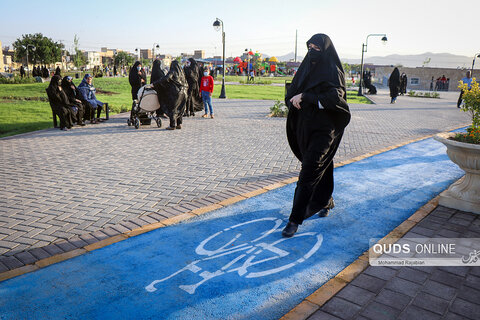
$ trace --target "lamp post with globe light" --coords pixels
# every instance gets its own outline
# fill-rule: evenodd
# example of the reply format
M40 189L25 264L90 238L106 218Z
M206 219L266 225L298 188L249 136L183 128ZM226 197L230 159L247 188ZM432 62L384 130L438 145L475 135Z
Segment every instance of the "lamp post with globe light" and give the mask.
M217 17L213 24L214 29L217 31L222 30L222 35L223 53L222 57L223 65L223 72L221 93L219 97L223 99L226 98L225 87L225 71L226 67L225 62L225 38L224 25L223 21L218 18Z
M365 44L362 44L362 48L361 67L360 78L359 85L358 96L362 96L363 94L362 90L363 74L364 62L363 64L364 57L364 53L367 52L368 38L371 36L381 36L382 38L383 43L385 43L387 42L387 38L386 34L369 34L366 39L366 40Z

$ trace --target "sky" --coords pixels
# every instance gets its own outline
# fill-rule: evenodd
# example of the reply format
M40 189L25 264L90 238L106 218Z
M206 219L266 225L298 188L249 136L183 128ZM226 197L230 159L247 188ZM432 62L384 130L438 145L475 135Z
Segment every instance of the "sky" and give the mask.
M272 0L268 1L258 0L228 1L159 0L155 1L97 0L67 1L1 0L2 16L0 23L0 39L2 46L9 45L24 34L40 33L56 41L61 41L69 51L73 47L74 35L78 36L80 49L100 51L101 47L116 48L134 52L135 48L148 49L159 43L159 53L177 55L184 52L191 53L195 50L205 50L207 57L223 54L221 32L215 31L212 25L217 17L223 21L226 38L226 56L240 56L247 48L272 56L281 56L295 50L295 33L298 32L298 56L306 54L306 42L314 33L324 33L330 36L341 58L361 58L362 46L368 34L385 33L389 41L384 45L379 37L369 37L367 56L383 56L394 54L448 53L469 56L480 53L480 42L474 34L479 25L475 21L480 11L480 0L414 0L393 1L387 0Z

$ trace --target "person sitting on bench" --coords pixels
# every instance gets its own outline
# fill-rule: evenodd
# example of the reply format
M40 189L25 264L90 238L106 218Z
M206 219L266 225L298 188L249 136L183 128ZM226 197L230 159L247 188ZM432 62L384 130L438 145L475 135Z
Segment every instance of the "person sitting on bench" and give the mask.
M70 76L65 76L62 80L61 86L67 97L69 101L70 105L75 106L78 110L78 112L75 121L76 119L77 124L81 126L85 126L84 119L84 115L85 109L84 105L81 100L77 97L77 89L75 85L73 84L72 79L74 79Z
M60 130L67 130L72 128L73 124L73 118L76 113L74 109L69 106L69 102L67 97L61 86L61 77L57 75L52 77L49 85L46 91L52 108L55 114L59 116L60 122Z
M92 83L92 77L90 74L86 74L83 79L78 88L84 99L89 103L91 107L91 112L89 116L87 113L87 118L89 118L91 123L104 122L100 118L100 113L104 103L98 100L95 95L96 90ZM97 115L95 121L95 109Z

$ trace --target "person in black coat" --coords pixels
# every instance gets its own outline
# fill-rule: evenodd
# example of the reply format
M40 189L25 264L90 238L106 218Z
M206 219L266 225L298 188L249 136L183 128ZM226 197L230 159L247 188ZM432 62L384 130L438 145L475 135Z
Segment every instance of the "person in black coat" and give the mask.
M203 103L200 97L199 84L199 78L201 79L199 72L200 69L197 63L193 58L189 58L184 68L185 76L188 84L187 97L185 116L194 116L196 111L201 111L203 108Z
M408 83L407 75L404 73L402 73L400 79L400 94L402 95L406 94L407 90L407 81Z
M61 70L58 65L55 71L55 75L61 76Z
M171 65L169 72L163 77L153 83L154 89L156 90L158 99L162 110L169 118L170 122L170 126L166 128L168 130L181 129L182 121L186 103L188 85L183 70L180 66L178 61L174 60Z
M21 78L25 77L25 70L23 66L23 64L20 68L20 74Z
M74 114L76 110L74 108L70 108L70 104L67 96L63 90L61 86L61 76L56 75L51 78L49 86L46 90L51 105L55 113L59 116L60 122L60 129L65 130L70 129L73 125L73 120Z
M289 109L287 121L287 138L292 151L302 164L294 196L292 210L287 224L282 232L282 236L287 237L293 236L302 222L317 213L322 217L327 216L330 209L334 207L334 202L332 196L334 185L333 170L334 166L333 159L341 140L345 128L350 121L351 116L346 99L346 88L344 70L332 42L326 34L316 34L307 42L308 52L292 81L286 95L285 101Z
M152 69L150 82L151 84L161 79L165 74L163 70L161 68L161 62L159 59L155 59L153 63Z
M399 70L396 66L390 76L390 77L388 82L390 91L391 101L392 104L395 103L400 91L400 75Z
M76 107L78 111L76 115L76 119L77 124L81 126L85 126L84 119L85 107L81 99L80 101L81 94L79 94L78 90L72 80L73 78L70 76L65 76L62 80L61 86L66 95L71 106Z
M130 70L129 77L129 82L132 88L131 91L132 96L132 100L137 100L138 98L137 94L138 94L139 89L144 85L145 85L147 80L145 72L142 68L141 62L137 61L136 61Z
M49 71L47 67L45 66L43 66L42 69L42 77L44 78L48 78L49 76Z

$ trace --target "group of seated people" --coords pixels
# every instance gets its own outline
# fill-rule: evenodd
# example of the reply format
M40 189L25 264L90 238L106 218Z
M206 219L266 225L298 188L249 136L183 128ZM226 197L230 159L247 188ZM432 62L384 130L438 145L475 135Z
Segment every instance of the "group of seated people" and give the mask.
M93 124L105 121L100 118L101 111L104 103L98 100L95 95L96 90L92 83L92 75L86 74L79 86L76 87L70 76L66 76L62 79L60 75L54 75L51 79L49 86L46 90L53 112L60 118L60 130L70 130L75 123L81 126L85 126L85 122L88 121Z

